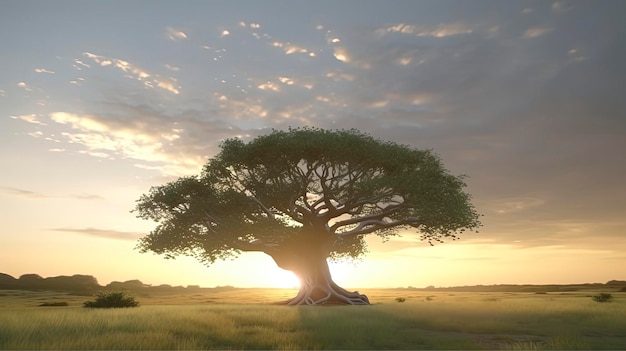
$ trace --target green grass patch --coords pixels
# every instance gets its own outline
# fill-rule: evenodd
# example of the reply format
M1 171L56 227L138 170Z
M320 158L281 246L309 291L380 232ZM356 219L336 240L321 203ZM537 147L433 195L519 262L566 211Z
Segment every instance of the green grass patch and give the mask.
M611 304L599 304L590 299L588 293L539 294L527 293L454 293L402 291L405 303L395 301L399 294L396 290L377 290L368 292L375 304L370 306L292 307L270 304L292 295L292 291L269 289L238 289L232 291L190 295L158 295L138 297L142 306L132 309L86 309L81 307L86 298L51 292L3 291L0 301L0 349L82 349L89 350L118 349L193 350L230 349L493 349L523 350L556 349L626 349L626 293L615 293ZM67 302L69 306L38 307L43 301Z

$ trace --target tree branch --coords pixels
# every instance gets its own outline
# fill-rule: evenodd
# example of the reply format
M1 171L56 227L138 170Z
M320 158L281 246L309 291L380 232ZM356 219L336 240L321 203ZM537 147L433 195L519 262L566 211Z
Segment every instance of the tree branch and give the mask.
M404 207L403 203L398 203L400 204L390 205L384 208L382 208L380 212L366 216L358 217L354 217L341 221L336 222L330 228L332 234L338 229L343 226L349 225L366 222L372 220L381 220L386 217L396 212ZM352 206L350 210L355 209ZM349 211L343 212L344 213L349 213ZM365 203L360 206L365 204Z
M259 205L260 208L267 214L270 219L275 220L275 214L269 209L259 200L255 197L254 196L250 196L251 201L252 200Z
M323 197L322 198L326 208L329 212L333 212L337 209L332 205L331 198L332 200L332 192L326 183L328 179L327 180L328 172L328 168L324 166L323 172L321 176L318 174L320 178L320 183L322 190ZM322 207L318 209L317 214L319 214L319 211L325 207Z
M356 201L343 204L343 206L338 208L335 207L333 212L329 211L328 215L330 218L334 218L340 216L344 214L351 214L353 210L357 209L356 214L361 212L360 208L365 205L370 204L375 204L381 201L382 198L388 197L393 195L392 189L389 189L377 195L376 195Z
M416 227L422 223L418 217L409 217L404 219L395 221L391 221L387 222L383 220L369 220L361 222L357 227L351 230L337 234L340 237L344 238L350 236L368 234L378 230L393 227L404 225L410 225Z
M250 252L266 252L271 251L279 246L278 244L265 243L258 239L257 239L250 242L242 240L238 240L237 243L233 243L233 248L243 251Z

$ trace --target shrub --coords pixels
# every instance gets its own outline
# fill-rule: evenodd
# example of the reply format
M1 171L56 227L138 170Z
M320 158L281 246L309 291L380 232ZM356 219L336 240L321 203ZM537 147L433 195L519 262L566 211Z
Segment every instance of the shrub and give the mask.
M404 302L407 300L403 297L399 297L395 299L397 302Z
M119 291L102 291L95 294L96 300L94 301L88 301L84 302L84 307L91 308L116 308L137 307L139 303L134 297L130 295L125 292Z
M611 302L613 298L613 296L609 293L600 293L600 294L592 296L592 299L597 302Z

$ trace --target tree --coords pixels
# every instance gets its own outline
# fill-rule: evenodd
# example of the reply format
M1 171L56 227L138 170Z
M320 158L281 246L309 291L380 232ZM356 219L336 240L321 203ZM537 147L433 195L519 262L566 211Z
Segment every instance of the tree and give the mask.
M327 259L359 258L366 253L365 235L373 234L386 239L398 234L399 229L413 228L431 245L446 238L454 239L465 230L476 230L480 225L479 217L470 201L470 196L463 192L463 176L452 176L443 166L438 156L429 150L421 150L379 140L355 130L332 131L312 128L290 129L286 131L275 131L246 143L237 138L225 140L220 146L221 152L207 162L199 176L187 176L159 187L153 187L137 201L136 210L138 217L158 222L157 227L148 235L140 239L138 247L142 252L150 251L172 258L178 255L190 255L208 264L220 259L232 258L245 251L259 251L271 256L279 267L294 272L301 281L299 293L288 304L369 304L367 297L356 292L348 292L332 281Z

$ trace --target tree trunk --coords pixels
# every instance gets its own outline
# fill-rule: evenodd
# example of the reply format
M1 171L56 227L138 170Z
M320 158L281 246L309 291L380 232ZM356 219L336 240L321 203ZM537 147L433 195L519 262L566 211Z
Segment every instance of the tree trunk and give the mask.
M359 305L365 305L369 304L369 299L364 295L354 292L350 292L337 285L332 279L329 269L328 264L324 258L321 261L314 265L309 266L309 269L305 270L294 271L300 282L300 287L297 296L287 302L288 305L323 305L336 304Z
M367 297L357 292L350 292L337 285L332 279L326 258L328 257L328 250L321 247L318 241L314 243L309 240L308 245L301 242L296 245L287 245L276 249L266 253L272 257L279 267L293 272L300 279L300 287L297 296L287 301L287 305L327 305L331 304L350 305L368 305L369 301Z

